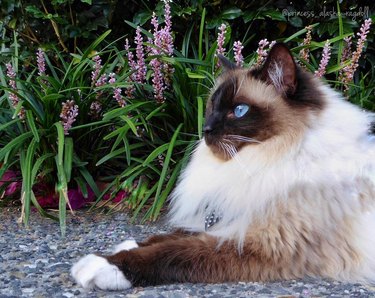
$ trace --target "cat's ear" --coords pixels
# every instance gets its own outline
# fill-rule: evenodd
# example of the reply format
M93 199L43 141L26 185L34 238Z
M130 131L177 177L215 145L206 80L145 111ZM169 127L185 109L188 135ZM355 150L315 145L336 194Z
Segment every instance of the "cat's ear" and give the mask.
M297 87L296 74L297 68L294 60L292 55L287 47L282 43L277 43L272 47L262 68L261 73L261 78L268 83L274 85L277 90L286 94L287 95L291 95L295 92Z
M234 69L238 68L236 64L232 62L222 55L221 54L217 54L218 58L221 65L224 69L226 71L230 70L234 70Z

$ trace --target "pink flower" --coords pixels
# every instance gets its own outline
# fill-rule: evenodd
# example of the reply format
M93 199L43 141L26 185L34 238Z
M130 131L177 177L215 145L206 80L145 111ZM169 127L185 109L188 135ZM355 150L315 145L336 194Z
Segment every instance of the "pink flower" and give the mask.
M304 46L305 47L301 49L299 53L300 59L306 62L309 62L309 50L308 46L311 44L312 36L311 37L312 30L312 26L310 25L305 27L306 31L306 35L303 41L302 46ZM305 67L305 64L300 62L301 67Z
M98 87L105 85L107 82L107 77L104 73L103 75L101 75L97 81L96 80L95 86Z
M173 42L172 30L171 11L170 6L168 1L164 1L165 5L164 10L165 21L165 25L163 29L161 30L162 48L164 52L166 55L171 57L173 54L174 47Z
M172 57L174 48L173 43L171 15L170 6L168 1L164 1L165 5L164 11L165 15L165 26L159 29L159 24L154 12L151 22L154 28L153 33L153 43L155 47L150 47L151 55L166 55ZM158 58L155 58L150 61L150 65L152 69L152 77L153 89L154 97L158 103L163 103L165 100L164 92L171 82L171 77L174 71L174 69L170 64L163 62Z
M128 62L128 63L130 67L133 71L136 71L136 63L134 59L134 56L131 50L130 49L129 39L125 39L125 47L124 45L127 54Z
M359 38L357 42L357 46L356 50L353 54L351 60L351 64L343 68L343 72L344 74L343 76L344 90L347 91L349 90L349 86L348 84L353 80L354 74L359 64L358 63L362 53L372 21L370 17L369 19L365 20L365 21L362 25L359 32L356 34L360 37Z
M321 61L320 62L319 67L317 71L315 71L315 76L319 78L320 78L325 74L328 63L329 62L331 53L330 44L329 40L327 40L323 49Z
M100 113L102 110L102 106L100 102L98 101L93 101L90 106L90 115L91 115L96 118L98 118Z
M78 111L79 109L77 104L76 106L74 100L66 100L68 101L62 103L62 109L60 114L61 122L63 125L64 129L64 133L65 135L69 135L69 131L73 124L76 120L76 118L78 115Z
M162 68L162 63L157 59L152 59L150 63L152 67L153 72L152 75L152 79L153 87L154 97L158 103L162 103L165 102L164 91L166 88L163 77Z
M156 31L157 33L158 31L158 27L159 25L157 17L154 11L152 15L151 24L153 25L154 29L154 35Z
M114 73L110 73L109 76L109 82L108 80L109 84L114 84L116 82L115 75Z
M273 47L276 42L276 41L269 42L267 39L262 39L264 40L260 40L258 44L257 55L257 60L255 64L257 66L259 66L264 62L268 55L268 51Z
M7 71L7 75L9 79L9 85L12 90L13 88L14 94L13 92L9 92L9 98L12 104L13 108L16 108L20 101L18 95L15 93L19 91L18 90L15 79L16 77L16 73L11 63L7 63L6 65ZM20 111L19 111L18 115L20 119L25 119L25 112L24 107L21 107Z
M244 47L240 41L237 41L233 43L234 58L237 66L242 67L244 62L243 59L242 51Z
M97 55L92 58L92 59L95 63L94 65L94 69L91 74L92 85L95 85L99 77L102 67L101 62L102 62L100 57L101 56Z
M45 74L46 69L45 65L45 61L44 52L41 48L38 48L37 55L37 59L38 75L40 76L44 76Z
M132 72L129 76L127 80L130 83L135 82L136 79L135 74L137 70L136 62L135 62L133 53L131 52L129 42L127 38L125 41L125 49L127 53L128 63ZM129 84L131 85L126 89L126 94L128 98L133 98L134 96L135 88L133 84Z
M138 25L136 32L135 42L136 46L136 55L137 59L136 72L135 79L137 83L141 84L145 82L146 78L147 69L144 56L144 53L143 38L141 34L141 30L139 26Z
M217 57L220 53L222 56L225 52L225 48L224 47L226 30L227 26L223 23L218 29L219 29L219 31L217 39L217 47L215 56ZM216 66L219 67L220 67L220 62L218 61Z
M266 50L266 48L269 44L268 40L266 39L262 39L264 40L260 40L258 44L257 55L258 53L256 65L259 66L261 65L267 56L268 54Z
M122 97L121 92L122 92L121 88L114 88L113 94L113 98L117 101L120 107L124 107L126 104L125 100ZM109 76L110 77L109 82L110 84L114 84L116 82L115 75L114 73L110 73Z
M349 36L344 38L345 45L344 46L341 58L341 62L346 62L344 61L348 60L352 53L351 47L352 45L352 36Z

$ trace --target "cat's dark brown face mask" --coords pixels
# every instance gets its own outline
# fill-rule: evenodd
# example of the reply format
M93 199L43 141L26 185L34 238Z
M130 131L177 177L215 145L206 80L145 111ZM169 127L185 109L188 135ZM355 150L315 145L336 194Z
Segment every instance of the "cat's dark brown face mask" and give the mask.
M247 69L238 68L221 55L219 58L224 68L224 72L218 79L217 86L210 97L207 103L204 131L205 141L215 155L224 160L230 159L245 146L257 146L276 136L281 135L292 127L291 123L300 118L309 117L305 114L323 108L323 101L310 75L298 69L288 48L282 44L276 44L271 50L266 61L261 68Z

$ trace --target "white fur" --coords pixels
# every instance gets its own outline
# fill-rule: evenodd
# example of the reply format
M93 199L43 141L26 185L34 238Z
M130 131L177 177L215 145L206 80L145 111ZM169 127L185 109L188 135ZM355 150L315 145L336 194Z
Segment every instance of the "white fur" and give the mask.
M281 65L278 63L274 62L271 68L268 72L268 75L272 83L278 91L283 91L283 79L284 75L282 65Z
M131 283L125 277L118 267L114 265L109 264L106 259L93 254L89 254L82 258L73 266L71 270L71 274L78 284L84 288L89 289L98 288L104 290L122 290L132 287Z
M311 120L303 137L284 154L272 159L269 154L270 148L286 146L281 139L275 138L262 144L244 147L235 158L225 162L214 156L203 140L199 142L190 162L182 174L178 185L172 195L170 221L175 226L197 231L204 231L204 216L211 210L222 212L222 219L208 233L225 239L234 238L241 245L249 226L257 219L262 219L277 203L292 199L296 192L303 200L301 207L306 215L312 218L321 217L321 230L335 229L335 222L331 217L338 218L344 213L352 215L356 239L352 239L361 255L360 263L357 268L342 273L342 278L364 280L375 282L375 254L372 250L375 246L375 212L370 203L368 211L364 216L359 196L364 194L366 200L375 201L375 147L367 135L371 115L346 102L339 94L322 84L319 89L325 94L326 106L322 112ZM337 200L332 205L337 207L332 213L320 208L329 200Z
M132 249L137 248L139 247L137 243L134 239L128 239L130 240L125 240L125 241L115 246L113 253L115 254L121 251L125 250L127 251Z

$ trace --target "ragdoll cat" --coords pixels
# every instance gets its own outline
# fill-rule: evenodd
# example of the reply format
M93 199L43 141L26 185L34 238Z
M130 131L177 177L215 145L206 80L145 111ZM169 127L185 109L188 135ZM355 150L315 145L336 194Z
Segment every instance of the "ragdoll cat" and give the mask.
M166 283L191 282L267 281L317 276L350 281L375 282L375 144L371 142L368 132L372 121L371 115L350 104L337 93L311 74L299 68L285 45L276 43L262 67L250 69L238 68L221 56L221 62L226 69L218 79L207 104L204 140L199 142L171 197L170 224L178 228L174 233L154 236L141 243L129 240L119 245L111 256L87 255L72 267L72 274L78 284L86 288L117 289Z

